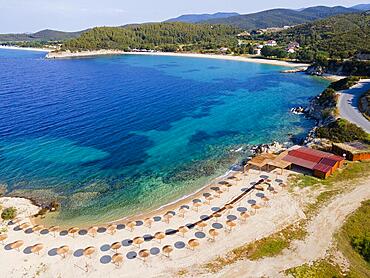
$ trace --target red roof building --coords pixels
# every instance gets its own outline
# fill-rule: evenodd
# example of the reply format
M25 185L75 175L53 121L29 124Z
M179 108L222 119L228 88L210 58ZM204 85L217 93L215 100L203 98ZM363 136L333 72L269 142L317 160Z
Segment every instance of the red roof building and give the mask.
M294 165L302 167L309 170L313 171L314 176L322 178L326 178L329 176L337 169L341 166L344 160L342 157L333 154L312 149L304 147L301 147L296 149L290 150L287 155L282 159L289 162L290 162Z

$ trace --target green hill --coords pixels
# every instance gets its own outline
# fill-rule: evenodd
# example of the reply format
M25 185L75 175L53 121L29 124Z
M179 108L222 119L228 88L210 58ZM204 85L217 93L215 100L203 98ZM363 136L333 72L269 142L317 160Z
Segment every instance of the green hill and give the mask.
M156 49L164 51L176 51L178 47L186 48L186 50L205 49L211 49L227 45L237 45L236 35L241 31L236 28L225 25L192 24L178 23L155 23L136 25L131 25L124 27L98 27L84 33L78 38L66 41L61 49L68 49L73 51L80 50L115 49L120 49L124 50L137 48L146 49Z
M35 33L29 34L24 33L22 34L0 34L0 42L23 42L46 41L62 41L68 39L79 37L82 33L86 32L86 30L75 32L65 32L53 30L46 29Z
M370 13L366 12L365 13L347 14L334 16L326 19L304 24L279 32L270 35L265 38L278 40L278 43L283 45L296 40L306 52L310 51L313 53L323 52L322 54L328 58L341 59L351 58L357 51L370 52Z
M316 20L339 14L359 12L358 10L350 8L340 7L342 6L332 7L318 6L304 9L299 11L287 9L274 9L251 14L236 16L220 19L211 19L203 22L211 24L228 24L243 29L248 30L275 27L291 26Z
M219 13L209 14L192 14L182 15L178 17L169 19L164 22L176 22L193 23L197 23L208 20L215 19L221 19L240 15L237 13L227 13L217 12Z

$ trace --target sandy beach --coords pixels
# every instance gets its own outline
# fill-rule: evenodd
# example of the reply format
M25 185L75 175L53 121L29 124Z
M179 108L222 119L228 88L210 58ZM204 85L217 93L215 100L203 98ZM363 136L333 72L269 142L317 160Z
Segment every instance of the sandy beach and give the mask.
M154 216L150 214L136 217L135 226L130 230L128 221L118 222L112 235L106 227L99 227L94 237L85 229L81 229L74 234L68 233L68 230L59 230L55 235L44 227L37 231L33 229L27 214L20 214L16 221L8 226L8 236L4 242L4 247L0 249L0 257L7 257L6 263L1 265L2 271L8 277L32 277L36 273L41 273L39 277L70 277L78 275L85 277L100 277L103 272L108 277L140 277L144 275L148 277L173 277L178 268L209 260L216 254L223 254L231 248L267 235L303 217L300 207L279 184L287 179L288 171L281 176L276 173L266 173L253 170L246 175L240 175L238 180L228 179L233 185L229 188L216 184L221 190L219 197L215 192L215 188L207 188L209 194L200 193L202 197L191 200L184 200L171 206L170 212L173 216L167 221L165 216L157 210ZM265 178L271 178L271 184L276 189L276 194L271 191L260 191L252 188L254 183L261 180L261 175ZM124 260L122 266L117 267L111 261L115 251L110 248L114 242L120 242L119 252L123 254ZM207 218L226 204L236 199L243 196L233 207L222 211L218 217ZM33 206L28 200L16 198L7 199L6 206L15 205L8 202L12 200L18 205L21 201L22 206ZM69 251L65 258L56 253L57 248L63 245L68 245ZM83 256L83 249L89 246L93 246L95 251L91 258ZM43 248L39 255L31 253L30 249L36 244L42 244ZM187 245L190 239L196 239L200 246L194 251ZM167 245L172 246L173 250L169 259L162 251L162 248ZM10 244L21 239L23 244L18 251L11 248ZM240 219L240 214L245 210L251 215L244 224ZM209 229L216 229L219 234L215 241L211 240L209 233ZM158 232L162 232L167 235L160 241L153 239L153 235ZM144 249L149 250L149 259L140 258L139 252ZM133 244L132 239L139 236L145 240L140 246ZM175 231L182 226L189 226L188 231L183 235ZM205 228L191 227L191 224L200 222L201 218L205 224ZM236 225L230 232L227 225L227 220L232 220ZM206 202L205 196L214 196L210 204ZM182 217L180 209L184 205L188 208ZM145 221L149 216L152 222L149 227ZM256 202L261 208L256 210L252 207ZM268 197L270 201L263 201L262 196ZM0 197L0 203L5 204L5 199ZM28 228L21 225L25 223L29 223ZM193 206L200 201L201 206ZM27 276L22 276L26 269Z
M241 56L234 56L211 54L183 53L163 52L128 52L117 50L99 50L95 51L69 52L49 52L46 56L46 58L51 59L55 59L76 58L96 56L109 55L145 55L166 56L189 57L195 58L199 58L218 59L235 61L248 62L273 65L279 66L292 67L308 67L308 64L300 63L296 63L284 61L276 60L253 58L249 58Z
M49 52L53 51L51 49L43 48L39 48L25 47L9 46L0 45L0 49L18 50L32 51L45 52Z
M157 211L153 214L137 216L134 220L134 226L130 226L129 220L117 222L113 230L106 226L98 226L94 234L88 229L80 229L72 233L64 229L52 232L45 227L32 226L28 217L38 209L28 200L19 198L0 198L0 204L5 207L16 205L22 209L15 222L8 225L7 236L0 251L0 256L7 259L0 262L2 273L8 277L50 277L102 277L103 272L105 277L176 277L186 269L187 277L215 276L203 271L201 265L225 254L232 249L275 233L283 228L304 218L301 200L296 198L284 187L280 186L281 182L286 183L291 171L284 171L283 175L279 175L279 171L265 172L251 169L247 174L235 173L238 179L223 179L231 182L231 187L222 186L218 183L206 188L199 198L182 200L165 209L172 209L167 214ZM296 247L292 248L275 258L267 258L257 262L238 262L218 273L218 277L250 277L268 275L276 276L281 270L323 257L330 246L332 235L346 216L356 209L362 201L370 197L367 187L369 180L362 182L350 192L339 196L326 207L321 210L308 226L309 235L305 240L294 243ZM268 185L263 183L264 192L252 187L260 178L267 179L273 189L267 190ZM224 209L216 219L213 213L234 200L239 200L228 209ZM116 253L122 254L123 262L116 266L112 261ZM42 249L39 254L32 253L32 247L42 243ZM12 249L11 244L20 240L24 242L18 250ZM60 246L68 246L68 251L64 254L57 254ZM84 250L92 246L94 251L91 256L84 255ZM246 210L250 216L243 222L240 214ZM165 233L164 238L160 240L152 237L159 232ZM199 245L193 249L188 242L195 239ZM218 234L214 240L210 235L210 229L216 230ZM169 256L162 249L169 245L172 251ZM214 187L219 187L222 192L217 198ZM185 226L189 228L182 235L178 229ZM206 202L205 196L214 196L210 204ZM231 229L226 223L231 220L236 225ZM184 206L188 208L183 216L180 208ZM191 224L205 222L204 227ZM142 238L137 245L133 242L138 237ZM118 248L113 250L112 245L118 242ZM143 251L148 257L140 257ZM257 204L260 208L256 210L253 204ZM202 205L194 206L198 201ZM264 201L263 196L269 198ZM168 214L172 215L166 220Z

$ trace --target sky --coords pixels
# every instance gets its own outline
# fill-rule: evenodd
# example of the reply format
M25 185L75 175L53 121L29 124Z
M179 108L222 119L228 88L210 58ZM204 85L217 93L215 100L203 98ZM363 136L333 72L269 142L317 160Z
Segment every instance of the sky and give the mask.
M76 31L98 26L117 26L132 23L152 22L161 21L184 14L195 13L236 12L243 14L275 8L290 8L294 9L319 5L332 6L341 5L347 7L366 2L367 1L329 0L265 0L261 1L243 0L0 0L0 33L14 33L35 32L44 29L52 29L66 31Z

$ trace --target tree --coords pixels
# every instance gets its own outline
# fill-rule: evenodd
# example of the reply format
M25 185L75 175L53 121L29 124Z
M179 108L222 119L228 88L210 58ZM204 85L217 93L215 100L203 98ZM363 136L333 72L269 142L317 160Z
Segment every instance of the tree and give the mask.
M11 220L15 218L17 213L17 209L14 207L9 207L11 208L7 208L3 210L1 214L1 218L4 220Z

